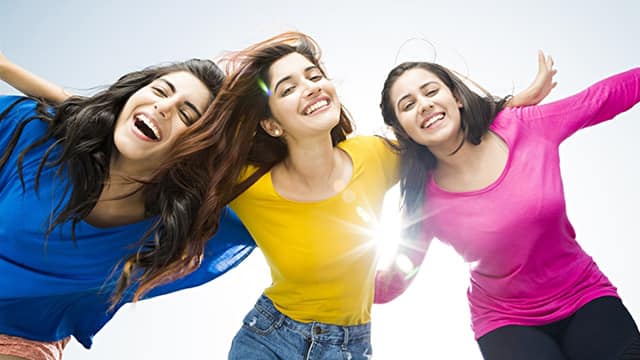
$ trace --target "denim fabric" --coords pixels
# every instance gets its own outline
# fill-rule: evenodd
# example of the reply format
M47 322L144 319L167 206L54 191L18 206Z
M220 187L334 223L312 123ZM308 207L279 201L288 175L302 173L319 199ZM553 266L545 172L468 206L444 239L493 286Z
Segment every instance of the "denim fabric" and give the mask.
M294 320L279 312L274 306L270 299L262 295L254 307L246 316L243 322L243 326L234 338L229 355L229 360L269 360L273 359L292 360L352 360L371 359L370 330L370 324L351 326L340 326L316 322L302 323Z

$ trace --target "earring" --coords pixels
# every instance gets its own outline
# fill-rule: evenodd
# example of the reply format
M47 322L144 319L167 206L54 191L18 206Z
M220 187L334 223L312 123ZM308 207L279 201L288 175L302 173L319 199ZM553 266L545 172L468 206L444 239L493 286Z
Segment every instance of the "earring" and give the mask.
M275 129L274 132L274 136L279 136L280 134L280 129Z

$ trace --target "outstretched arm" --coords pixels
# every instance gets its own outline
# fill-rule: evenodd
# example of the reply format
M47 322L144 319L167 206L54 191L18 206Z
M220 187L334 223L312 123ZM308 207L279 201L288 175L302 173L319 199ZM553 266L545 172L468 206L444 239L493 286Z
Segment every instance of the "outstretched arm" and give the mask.
M58 103L62 102L72 95L59 86L52 83L11 62L6 56L0 52L0 80L4 81L16 89L27 95L45 99L51 102Z
M528 88L515 95L508 101L507 106L512 107L531 105L536 105L546 97L557 84L553 79L554 75L557 73L557 69L553 69L554 62L551 56L545 56L542 50L538 50L538 72L534 80Z
M559 144L565 139L580 129L587 127L612 119L617 115L631 108L640 102L640 66L608 77L593 84L584 90L572 96L542 105L517 108L512 113L527 125L529 130Z

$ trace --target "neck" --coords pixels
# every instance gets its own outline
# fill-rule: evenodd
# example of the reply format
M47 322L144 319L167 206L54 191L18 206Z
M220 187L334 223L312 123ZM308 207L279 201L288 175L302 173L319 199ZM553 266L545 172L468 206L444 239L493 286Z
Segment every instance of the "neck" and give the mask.
M289 149L289 154L282 164L283 169L291 175L303 180L306 184L321 183L326 183L326 179L331 177L336 167L337 160L336 155L337 149L332 146L331 136L324 136L311 139L305 139L304 143L290 141L288 145Z
M111 166L109 177L106 181L104 187L96 205L85 220L97 227L109 227L133 223L144 219L145 215L145 207L143 194L140 190L142 185L136 181L134 176L122 171L122 167L115 166Z
M474 170L475 166L481 163L479 160L485 155L489 141L487 141L491 136L489 132L485 133L482 137L482 142L478 145L474 145L465 140L461 147L453 154L452 154L459 145L465 135L461 132L459 136L452 142L437 148L430 149L436 158L437 162L435 172L439 173L458 174L468 173Z

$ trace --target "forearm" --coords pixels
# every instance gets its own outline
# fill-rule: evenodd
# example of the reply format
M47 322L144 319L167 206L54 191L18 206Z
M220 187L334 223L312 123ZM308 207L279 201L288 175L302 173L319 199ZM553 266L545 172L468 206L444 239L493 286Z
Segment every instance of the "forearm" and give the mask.
M404 292L411 284L418 272L423 262L430 241L422 241L401 244L395 256L394 261L384 268L377 271L376 275L374 303L386 303L393 300Z
M538 72L533 82L525 90L521 91L508 99L506 106L511 107L517 107L537 104L544 99L557 84L554 80L554 77L557 72L553 67L554 63L553 59L549 56L545 56L543 52L539 49L538 54Z
M9 61L0 61L0 79L4 81L13 87L26 95L45 99L55 103L61 103L72 95L67 92L61 87L46 80Z

